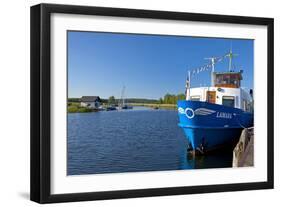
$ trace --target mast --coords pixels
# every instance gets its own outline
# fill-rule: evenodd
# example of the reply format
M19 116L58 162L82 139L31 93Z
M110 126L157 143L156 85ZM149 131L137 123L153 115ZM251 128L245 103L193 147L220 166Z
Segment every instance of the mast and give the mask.
M185 90L186 100L189 100L190 98L190 84L191 76L191 72L189 69L188 74L186 80L185 86Z
M121 92L121 96L120 99L119 104L121 107L124 106L125 102L124 101L124 97L125 87L124 85Z
M206 58L204 59L211 60L212 69L211 74L211 85L214 86L215 84L214 76L215 68L215 62L217 58L215 57L209 57L211 58Z
M238 56L238 54L236 54L232 53L232 42L231 45L229 53L225 56L229 57L229 69L228 69L230 73L231 71L232 65L232 61L233 57Z

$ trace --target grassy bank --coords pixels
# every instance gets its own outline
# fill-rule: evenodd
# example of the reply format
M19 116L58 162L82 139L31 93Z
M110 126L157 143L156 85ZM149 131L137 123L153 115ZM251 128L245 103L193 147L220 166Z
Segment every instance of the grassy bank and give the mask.
M81 108L80 103L74 102L68 102L67 112L70 113L83 113L88 112L92 112L95 110L86 107L82 107Z
M178 108L177 107L176 104L154 104L138 103L130 103L130 105L135 106L141 106L154 108L158 107L159 108L174 109Z
M82 107L81 108L80 103L76 102L68 102L67 112L70 113L79 113L94 112L98 110L88 108L86 107ZM128 105L137 106L141 106L153 108L172 109L177 109L177 108L176 104L163 104L145 103L131 103Z

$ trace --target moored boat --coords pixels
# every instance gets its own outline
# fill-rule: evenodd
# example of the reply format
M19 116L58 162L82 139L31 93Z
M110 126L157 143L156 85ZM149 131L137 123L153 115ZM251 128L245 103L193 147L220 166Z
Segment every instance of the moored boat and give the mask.
M253 103L252 90L248 91L241 87L242 71L235 72L231 67L231 59L233 56L232 51L221 58L211 57L211 63L204 67L201 67L201 70L206 70L211 69L211 86L207 87L200 87L190 88L191 76L194 71L189 71L186 86L186 100L178 101L179 126L183 129L188 142L188 150L193 151L191 152L197 151L201 153L227 146L230 146L238 141L240 135L243 128L247 128L253 126ZM225 57L229 57L229 70L225 72L215 72L214 67L216 63L221 61Z
M107 111L111 111L116 110L118 109L114 106L108 106L104 109Z
M133 109L133 106L129 105L125 105L121 106L121 109Z
M123 86L121 94L121 97L119 101L118 108L119 110L126 109L124 110L129 109L133 109L133 106L126 103L125 98L125 86Z

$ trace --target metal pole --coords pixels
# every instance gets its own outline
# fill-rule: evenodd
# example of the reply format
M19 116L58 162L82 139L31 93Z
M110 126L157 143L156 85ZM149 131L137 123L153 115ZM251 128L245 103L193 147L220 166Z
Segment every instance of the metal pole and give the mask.
M232 52L230 52L229 57L229 73L231 71L232 57Z
M189 101L190 99L190 92L191 78L191 73L192 72L188 71L189 81L189 85L188 83L189 89Z
M211 58L212 63L212 67L211 80L211 85L214 86L215 85L214 82L214 75L215 67L214 69L215 62L215 58L213 58L215 57Z

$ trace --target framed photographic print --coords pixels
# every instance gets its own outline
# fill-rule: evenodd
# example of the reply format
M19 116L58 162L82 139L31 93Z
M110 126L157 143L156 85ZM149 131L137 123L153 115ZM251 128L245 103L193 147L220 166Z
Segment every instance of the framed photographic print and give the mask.
M41 203L93 200L185 194L262 189L273 189L273 19L269 18L233 16L112 8L45 4L31 6L31 200Z

